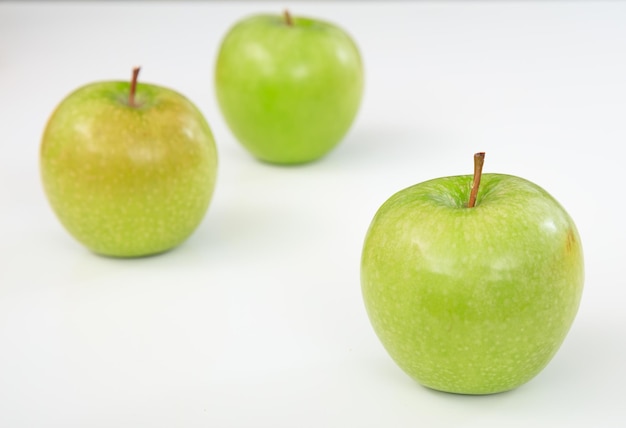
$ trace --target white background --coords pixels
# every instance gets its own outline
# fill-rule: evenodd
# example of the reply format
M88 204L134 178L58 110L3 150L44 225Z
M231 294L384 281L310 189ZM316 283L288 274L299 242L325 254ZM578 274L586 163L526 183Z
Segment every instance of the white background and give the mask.
M0 3L0 427L486 427L622 427L626 425L625 213L626 111L626 2L380 2L361 3L173 3ZM481 397L437 393L417 385L394 365L372 331L361 299L359 273L361 245L374 211L395 191L437 176L471 173L473 152L487 151L485 171L520 175L546 188L564 205L578 225L586 255L586 286L578 316L559 353L539 376L513 392ZM141 80L174 88L189 97L202 110L213 129L220 156L219 180L210 210L196 233L178 249L157 257L121 261L95 256L76 243L61 227L47 204L39 179L38 153L41 134L52 109L72 90L91 81L128 79L133 65L142 65ZM294 15L310 15L338 23L352 35L362 51L366 72L366 91L358 118L342 145L321 161L301 167L276 167L255 162L234 140L218 110L213 89L213 66L220 39L235 21L256 12L280 12L287 5Z

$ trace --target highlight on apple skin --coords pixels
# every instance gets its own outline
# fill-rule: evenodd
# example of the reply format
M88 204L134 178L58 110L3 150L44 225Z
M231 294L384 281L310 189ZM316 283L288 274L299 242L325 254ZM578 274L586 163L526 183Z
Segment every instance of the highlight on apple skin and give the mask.
M230 29L221 43L215 66L215 87L218 104L227 123L236 138L253 156L262 161L275 164L301 164L319 159L336 147L347 133L357 114L361 101L364 83L363 64L357 45L347 33L336 25L317 19L295 16L286 11L283 15L255 15L241 20Z
M44 190L54 212L67 231L93 252L114 257L135 257L161 253L177 246L190 236L201 222L208 208L215 186L217 170L217 151L210 127L197 107L184 96L170 89L155 85L137 83L139 68L135 68L131 82L113 81L92 83L75 90L60 103L51 115L43 134L40 151L40 169Z
M392 359L411 377L426 387L442 391L465 394L488 394L511 390L529 381L547 365L562 344L575 318L583 290L584 273L582 244L574 222L562 206L542 188L522 178L501 174L483 174L473 207L467 206L477 174L434 179L409 187L394 194L379 208L367 232L362 252L361 271L362 294L368 315L375 332Z

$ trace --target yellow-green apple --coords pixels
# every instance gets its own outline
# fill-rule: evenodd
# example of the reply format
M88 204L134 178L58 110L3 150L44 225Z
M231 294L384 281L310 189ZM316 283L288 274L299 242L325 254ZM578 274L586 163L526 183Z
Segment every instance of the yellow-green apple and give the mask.
M349 129L358 111L363 91L363 67L359 50L350 36L336 25L319 20L303 17L292 17L287 11L282 15L257 15L244 19L233 26L222 41L216 62L215 81L217 100L227 124L241 144L258 159L275 164L294 164L310 162L324 156L340 142Z
M530 380L545 367L560 347L574 320L582 293L584 277L582 246L575 224L561 205L542 188L522 178L500 174L481 175L483 153L478 153L474 175L446 177L424 182L397 192L379 208L367 232L362 253L361 276L363 298L373 328L389 354L406 373L425 386L442 391L467 394L487 394L510 390Z
M210 202L216 181L217 153L210 127L197 107L184 96L170 89L155 85L137 83L139 68L135 68L131 82L113 81L92 83L78 89L66 97L57 107L49 119L43 135L40 153L40 169L45 192L56 215L71 235L94 252L105 255L121 257L143 256L162 252L175 247L191 235L203 218Z

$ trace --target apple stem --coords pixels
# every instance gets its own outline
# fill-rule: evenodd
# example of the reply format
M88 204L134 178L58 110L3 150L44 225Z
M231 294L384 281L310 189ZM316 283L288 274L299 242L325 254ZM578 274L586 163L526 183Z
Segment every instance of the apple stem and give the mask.
M293 19L288 9L285 9L283 13L284 19L287 26L292 27L293 27L294 24Z
M134 108L138 106L135 100L137 81L140 70L140 67L134 67L132 71L132 76L130 88L129 99L129 106Z
M468 205L469 209L475 207L477 195L481 179L483 166L484 164L485 152L479 152L474 155L474 173L473 182L470 194Z

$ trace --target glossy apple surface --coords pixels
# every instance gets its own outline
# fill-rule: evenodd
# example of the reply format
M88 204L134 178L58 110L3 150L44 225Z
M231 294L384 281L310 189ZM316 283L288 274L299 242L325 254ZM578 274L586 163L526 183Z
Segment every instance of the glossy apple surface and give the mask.
M216 63L215 82L217 99L225 120L240 143L259 160L279 164L294 164L310 162L323 156L335 147L348 131L358 111L363 91L363 68L360 53L350 36L333 24L309 18L295 17L288 23L283 15L258 15L244 19L232 27L222 41Z
M361 275L362 291L367 311L375 332L390 355L405 372L425 386L442 391L467 394L487 394L509 390L525 383L539 373L557 352L574 320L582 293L584 277L582 246L575 224L559 203L544 190L531 182L511 175L484 174L475 207L467 208L472 176L459 176L436 179L410 187L395 194L380 207L367 232L362 255Z
M129 105L130 82L100 82L85 86L72 93L60 103L49 120L42 139L40 155L40 169L46 195L59 220L74 237L94 252L109 256L126 257L143 256L162 252L177 246L189 236L201 222L211 200L216 180L217 152L210 128L200 111L185 97L170 89L148 84L136 84L135 106Z

